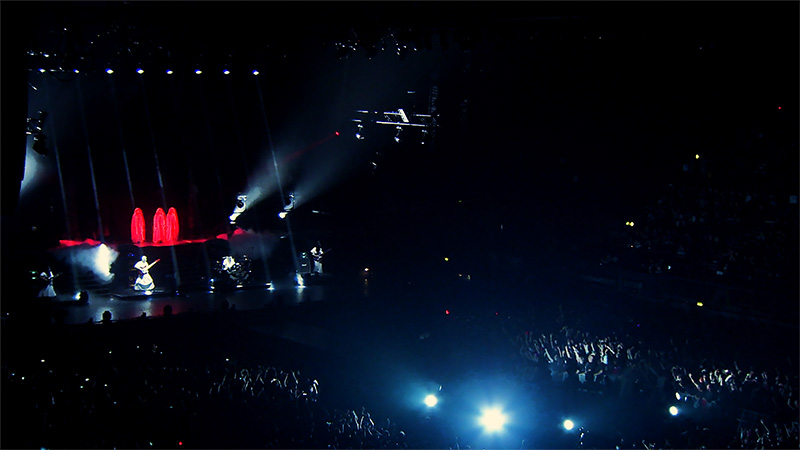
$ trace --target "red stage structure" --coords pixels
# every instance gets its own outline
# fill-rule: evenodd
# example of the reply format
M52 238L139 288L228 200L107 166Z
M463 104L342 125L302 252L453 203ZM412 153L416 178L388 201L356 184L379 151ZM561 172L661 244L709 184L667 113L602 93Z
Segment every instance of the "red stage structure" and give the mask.
M178 241L179 231L179 225L177 213L175 208L171 207L168 211L166 221L166 229L165 242L173 244Z
M159 207L156 211L153 221L153 227L152 244L168 244L173 245L178 243L179 233L179 222L177 212L174 207L169 208L168 214L165 214L164 209ZM141 208L135 208L131 222L131 241L135 244L141 244L145 243L146 229L143 213Z
M145 224L142 210L139 208L135 208L132 218L131 225L131 239L134 244L144 243L145 239Z
M164 242L166 238L166 215L163 208L159 207L156 211L153 221L153 237L152 242L156 244Z

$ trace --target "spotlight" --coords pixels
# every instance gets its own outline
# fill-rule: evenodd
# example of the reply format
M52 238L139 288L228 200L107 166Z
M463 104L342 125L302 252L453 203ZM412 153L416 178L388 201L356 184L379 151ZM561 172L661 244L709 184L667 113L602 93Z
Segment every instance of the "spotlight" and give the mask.
M436 396L432 394L425 396L424 403L429 407L434 407L438 402L438 400Z
M675 406L671 406L670 405L669 410L670 415L674 416L678 415L679 411L677 407Z
M229 218L231 224L235 224L238 217L246 210L247 206L247 196L243 194L239 194L237 198L234 210Z
M286 211L282 211L278 213L279 218L281 219L285 219L288 214Z
M482 414L478 421L483 427L486 432L492 433L501 431L507 420L507 418L498 407L482 409Z
M562 424L565 430L570 431L574 428L575 425L573 421L569 419L566 419Z
M290 192L288 196L288 202L284 207L284 211L290 211L295 207L296 203L296 198L294 192Z

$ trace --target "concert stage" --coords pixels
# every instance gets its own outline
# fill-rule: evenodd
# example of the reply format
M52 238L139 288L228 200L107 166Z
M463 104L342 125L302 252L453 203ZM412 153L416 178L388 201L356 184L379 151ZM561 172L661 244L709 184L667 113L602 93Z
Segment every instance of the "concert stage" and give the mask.
M60 241L61 245L49 251L49 262L54 271L62 274L55 286L57 292L72 294L83 291L106 294L119 299L139 299L178 295L183 292L200 291L256 289L268 287L272 281L266 258L271 254L278 239L270 234L250 233L238 230L229 236L221 235L214 238L176 241L171 244L133 243L103 243L91 240L79 241ZM144 255L149 262L147 271L155 286L150 292L133 289L137 279L143 273L135 266L142 261ZM222 265L226 259L230 264Z

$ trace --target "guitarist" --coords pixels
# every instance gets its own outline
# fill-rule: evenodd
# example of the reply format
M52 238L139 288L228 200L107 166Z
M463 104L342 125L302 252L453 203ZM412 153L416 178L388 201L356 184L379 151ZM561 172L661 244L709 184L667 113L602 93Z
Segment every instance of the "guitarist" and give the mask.
M133 267L139 271L139 275L134 284L134 289L138 291L152 291L154 288L154 283L149 271L160 259L157 260L152 263L148 264L147 258L144 254L140 260Z

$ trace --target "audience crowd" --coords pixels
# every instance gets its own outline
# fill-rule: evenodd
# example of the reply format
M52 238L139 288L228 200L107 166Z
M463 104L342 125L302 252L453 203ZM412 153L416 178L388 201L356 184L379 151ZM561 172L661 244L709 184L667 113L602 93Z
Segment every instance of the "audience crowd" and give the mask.
M770 160L754 155L739 157L733 167L722 166L722 162L704 155L684 168L684 172L649 202L637 219L630 221L625 244L629 251L605 257L603 262L624 261L650 273L670 273L677 276L761 285L791 279L796 273L796 257L798 214L797 181L783 185L776 180L787 180L775 174L793 161L786 155L780 153Z
M374 418L368 410L327 409L320 401L319 381L303 376L299 370L285 370L270 366L245 366L230 358L218 362L210 359L186 358L173 346L153 344L132 345L119 341L96 349L78 360L62 358L55 355L25 364L3 362L4 408L15 408L4 415L4 447L9 448L394 448L407 447L405 433L389 420ZM99 329L110 325L91 325Z
M672 338L664 349L645 344L628 335L619 338L615 333L602 337L563 326L559 331L548 333L523 332L518 335L519 354L534 365L533 370L543 371L554 383L569 388L639 401L650 409L677 406L681 414L692 413L695 424L706 424L714 427L701 443L684 440L689 430L681 430L683 434L665 438L663 445L649 444L650 448L680 448L679 442L710 448L798 448L800 433L798 426L798 377L777 360L771 369L758 370L750 366L742 368L736 360L729 365L711 357L698 360L697 353L688 347L695 343L688 339L679 345Z

